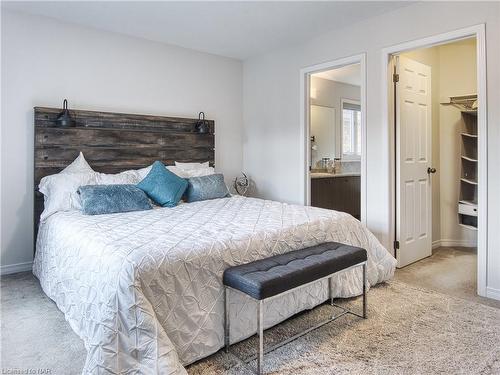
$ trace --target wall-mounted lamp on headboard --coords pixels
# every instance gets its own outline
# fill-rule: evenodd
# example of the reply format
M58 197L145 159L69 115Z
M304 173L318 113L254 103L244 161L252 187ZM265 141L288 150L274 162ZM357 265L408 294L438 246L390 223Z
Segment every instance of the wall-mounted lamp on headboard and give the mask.
M209 122L205 120L205 116L204 112L199 112L199 117L197 122L195 125L195 132L202 134L206 134L210 132L210 127Z
M74 126L74 122L72 118L68 109L68 103L67 99L64 99L63 104L63 110L57 117L55 121L57 127L69 127Z

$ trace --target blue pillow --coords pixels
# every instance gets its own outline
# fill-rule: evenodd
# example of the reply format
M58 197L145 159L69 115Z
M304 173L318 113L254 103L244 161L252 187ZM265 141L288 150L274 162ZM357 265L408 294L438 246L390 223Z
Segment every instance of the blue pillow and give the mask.
M82 212L87 215L94 215L146 210L153 209L151 204L145 193L134 185L85 185L79 187L78 192L80 194L82 206Z
M192 202L213 199L222 198L230 196L230 194L224 181L224 176L221 174L215 174L199 177L193 177L188 179L188 187L186 192L186 196L187 202Z
M166 207L172 207L177 205L185 191L188 185L187 181L167 169L160 161L155 161L150 171L142 181L137 184L137 187L144 191L152 200L161 206Z

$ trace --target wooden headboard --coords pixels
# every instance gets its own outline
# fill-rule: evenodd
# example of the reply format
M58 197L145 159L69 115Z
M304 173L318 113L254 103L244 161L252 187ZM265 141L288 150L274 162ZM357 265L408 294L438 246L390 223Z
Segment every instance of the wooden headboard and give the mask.
M208 161L214 167L215 157L215 121L208 120L210 131L207 135L194 132L194 127L198 119L180 118L157 116L74 110L70 110L71 117L75 122L74 127L56 127L55 120L62 109L58 108L34 107L34 185L35 189L34 214L35 236L37 231L40 215L43 210L43 195L37 191L40 180L45 176L58 173L73 161L81 150L93 169L98 172L109 173L117 173L125 170L144 168L158 159L167 165L172 165L175 161L186 162L201 162Z

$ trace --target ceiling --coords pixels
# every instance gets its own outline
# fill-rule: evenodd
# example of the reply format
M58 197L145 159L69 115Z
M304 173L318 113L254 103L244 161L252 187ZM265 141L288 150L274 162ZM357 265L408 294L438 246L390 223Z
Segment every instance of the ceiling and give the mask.
M359 86L361 85L361 67L359 63L357 64L353 64L331 70L326 71L312 74L313 76L322 78L338 82Z
M411 3L403 1L396 2L362 1L343 2L327 1L313 2L309 1L287 2L280 1L266 2L249 1L245 2L222 2L218 1L196 2L106 1L95 1L91 2L79 1L2 1L2 8L55 18L63 21L152 40L196 50L243 60L275 49L307 40L315 36L395 9Z

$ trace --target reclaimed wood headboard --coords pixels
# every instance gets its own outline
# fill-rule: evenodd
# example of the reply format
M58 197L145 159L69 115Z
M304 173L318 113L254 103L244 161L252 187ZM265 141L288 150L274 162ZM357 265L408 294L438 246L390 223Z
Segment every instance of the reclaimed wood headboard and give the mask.
M34 107L34 222L36 238L40 215L43 210L43 195L37 190L41 178L59 172L72 162L82 150L86 159L95 171L106 173L118 173L125 170L144 168L158 159L167 165L172 165L175 161L186 162L209 162L213 167L215 160L215 125L213 120L207 120L211 131L207 134L200 134L193 131L198 119L181 118L145 115L73 110L69 110L74 123L73 127L56 127L55 119L62 109L56 108Z

